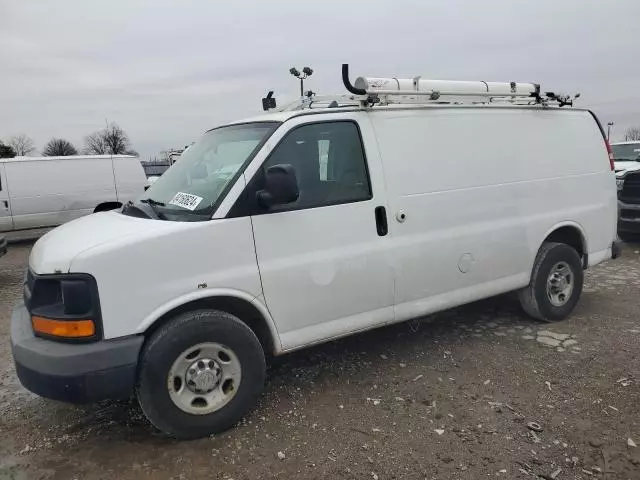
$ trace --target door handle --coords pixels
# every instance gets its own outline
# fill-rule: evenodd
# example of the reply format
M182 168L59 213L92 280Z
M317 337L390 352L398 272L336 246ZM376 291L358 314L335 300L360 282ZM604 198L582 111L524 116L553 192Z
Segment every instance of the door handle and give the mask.
M9 207L8 200L3 200L2 202L5 208L8 209Z
M387 219L386 210L384 206L379 206L375 208L375 214L376 226L377 232L379 236L386 236L388 232L388 226Z

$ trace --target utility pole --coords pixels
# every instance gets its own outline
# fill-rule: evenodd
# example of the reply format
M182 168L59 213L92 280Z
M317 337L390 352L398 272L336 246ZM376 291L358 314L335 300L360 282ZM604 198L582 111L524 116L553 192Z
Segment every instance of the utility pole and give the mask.
M304 67L301 72L294 67L292 67L289 71L291 75L292 75L300 80L300 94L301 98L304 98L304 80L309 77L313 74L313 70L309 67Z
M614 124L615 123L611 121L607 123L607 140L609 143L610 139L610 134L611 128Z

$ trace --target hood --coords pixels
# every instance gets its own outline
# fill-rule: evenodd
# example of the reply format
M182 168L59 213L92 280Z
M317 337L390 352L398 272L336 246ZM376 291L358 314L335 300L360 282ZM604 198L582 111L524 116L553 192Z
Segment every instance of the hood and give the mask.
M618 161L614 160L614 166L616 174L625 173L629 171L633 171L640 170L640 162L631 160L632 161L624 161L622 160Z
M163 231L177 228L182 222L172 222L147 219L128 216L112 211L92 214L64 224L47 233L36 242L31 252L29 263L31 270L37 274L64 273L69 272L72 260L78 255L87 250L105 243L120 241L131 236L154 236Z

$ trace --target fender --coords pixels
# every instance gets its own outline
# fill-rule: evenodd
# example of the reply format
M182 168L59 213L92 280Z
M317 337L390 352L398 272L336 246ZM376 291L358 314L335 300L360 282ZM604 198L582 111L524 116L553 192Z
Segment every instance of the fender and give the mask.
M251 303L261 314L268 327L274 343L275 353L280 353L282 349L280 338L275 323L266 306L258 297L240 290L220 288L212 288L210 289L201 289L170 300L154 310L137 326L136 333L140 334L143 333L161 317L167 313L183 305L197 300L220 297L233 297Z
M531 262L529 270L529 275L532 272L535 261L535 259L540 248L545 239L555 231L563 227L571 227L575 228L579 231L582 241L584 248L585 255L588 257L589 251L586 234L584 229L581 224L574 221L565 220L557 223L545 232L544 236L540 239L536 239L536 244L537 248Z

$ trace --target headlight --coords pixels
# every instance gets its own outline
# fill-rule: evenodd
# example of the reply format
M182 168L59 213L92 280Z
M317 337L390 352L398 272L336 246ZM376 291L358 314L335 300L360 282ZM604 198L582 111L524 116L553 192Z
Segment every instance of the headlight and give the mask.
M617 186L617 190L619 191L623 189L624 182L624 178L617 178L616 181Z
M34 276L25 286L25 303L31 315L33 330L36 335L59 339L78 340L96 340L101 334L101 319L97 288L97 284L92 276L83 274L53 275Z

